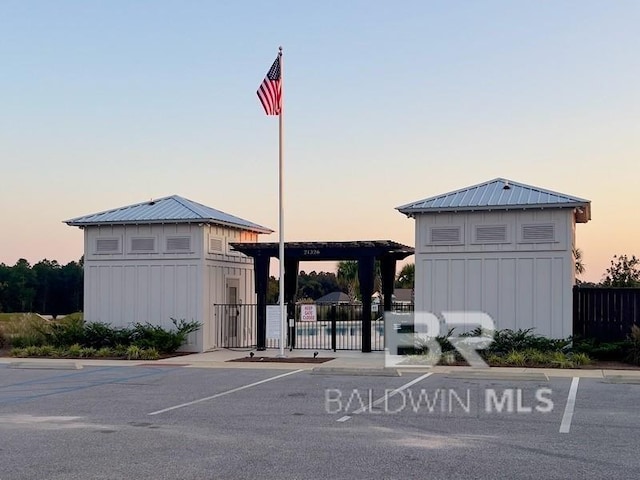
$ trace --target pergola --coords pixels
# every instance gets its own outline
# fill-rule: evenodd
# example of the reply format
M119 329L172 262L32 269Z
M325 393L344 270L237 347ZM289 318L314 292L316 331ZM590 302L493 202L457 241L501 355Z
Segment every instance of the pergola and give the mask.
M374 287L375 263L377 259L380 263L384 311L389 311L391 307L397 261L414 254L414 248L389 240L374 240L370 241L324 242L285 242L284 278L285 288L284 297L287 308L287 318L294 318L298 275L300 261L335 261L350 260L358 262L358 276L362 301L362 352L371 352L371 299ZM266 303L270 258L279 258L279 243L230 243L234 249L254 259L255 287L257 298L257 350L266 349Z

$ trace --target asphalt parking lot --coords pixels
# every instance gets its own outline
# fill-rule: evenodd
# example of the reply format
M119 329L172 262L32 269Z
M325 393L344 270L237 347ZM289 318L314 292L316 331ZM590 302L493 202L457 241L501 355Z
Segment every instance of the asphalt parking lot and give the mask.
M640 382L622 377L617 379L525 377L485 378L481 376L410 373L397 377L320 374L288 368L279 370L182 368L178 366L86 367L79 370L16 368L0 364L0 479L269 479L274 478L317 479L425 478L432 479L502 478L507 479L640 478L640 457L637 452L640 423Z

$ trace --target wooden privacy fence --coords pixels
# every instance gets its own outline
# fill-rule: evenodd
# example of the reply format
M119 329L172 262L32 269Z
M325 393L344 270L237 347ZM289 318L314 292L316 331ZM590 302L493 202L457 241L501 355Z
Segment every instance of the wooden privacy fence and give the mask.
M640 288L613 288L583 287L575 286L573 292L573 335L585 338L593 338L603 342L626 340L634 324L640 326Z

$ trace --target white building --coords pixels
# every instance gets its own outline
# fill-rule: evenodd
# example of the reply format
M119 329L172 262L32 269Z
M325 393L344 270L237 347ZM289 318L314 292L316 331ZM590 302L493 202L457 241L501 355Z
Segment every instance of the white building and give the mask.
M230 332L224 332L220 319L214 319L214 304L255 303L253 259L231 249L229 242L256 242L259 234L273 232L269 229L175 195L67 220L68 225L77 226L84 230L84 318L88 321L108 323L115 326L129 326L134 323L149 323L167 328L173 328L171 319L194 321L204 324L198 332L191 334L185 350L201 352L216 347L221 337ZM255 331L245 331L233 335L255 335Z
M534 333L554 338L564 338L572 334L572 288L575 282L573 250L575 246L575 224L590 221L590 201L499 178L477 185L410 203L396 209L415 220L415 310L439 314L444 311L480 311L489 314L495 321L498 329L534 329Z

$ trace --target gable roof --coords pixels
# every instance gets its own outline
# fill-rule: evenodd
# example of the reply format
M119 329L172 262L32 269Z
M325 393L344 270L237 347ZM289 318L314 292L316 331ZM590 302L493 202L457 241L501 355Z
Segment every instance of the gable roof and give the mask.
M450 211L501 210L524 209L557 208L577 208L576 221L584 223L591 219L590 201L588 200L501 178L497 178L486 182L413 202L395 208L410 217L417 213L434 213Z
M413 302L414 298L414 294L413 289L409 288L396 288L393 293L394 301L401 302Z
M315 304L334 303L350 303L351 301L349 296L343 292L339 291L335 292L331 292L315 300Z
M210 223L242 229L260 233L272 233L272 230L254 223L198 203L176 195L135 204L71 219L63 222L73 226L92 226L103 225L181 223Z

